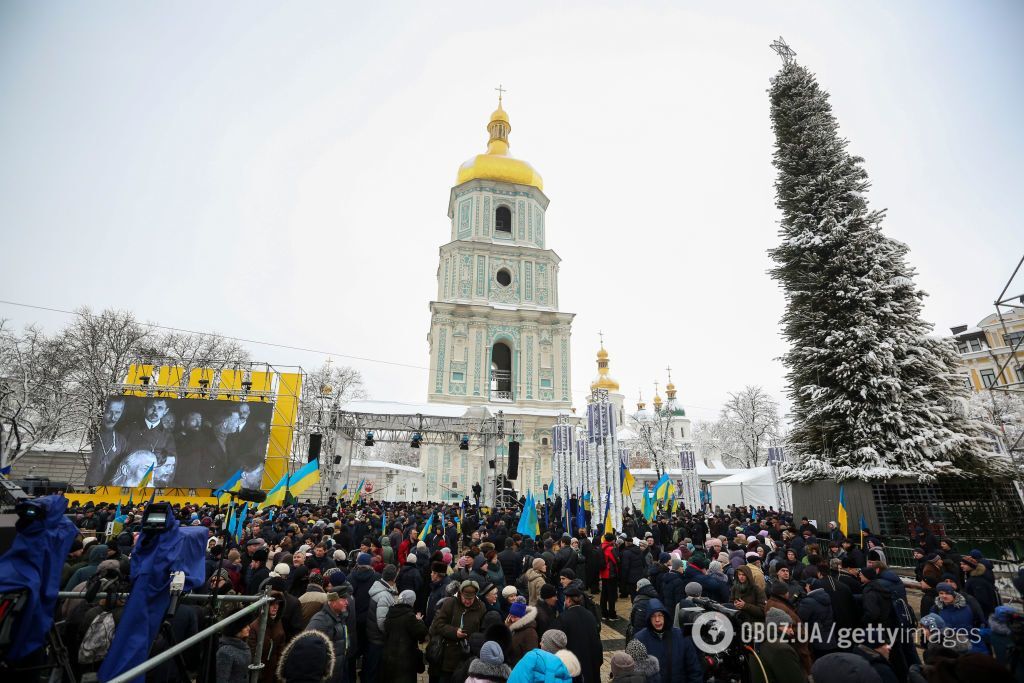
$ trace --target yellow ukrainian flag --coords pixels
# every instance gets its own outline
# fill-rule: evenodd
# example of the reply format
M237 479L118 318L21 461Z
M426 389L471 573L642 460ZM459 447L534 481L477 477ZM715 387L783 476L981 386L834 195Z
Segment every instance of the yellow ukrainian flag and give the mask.
M320 482L320 478L319 459L313 459L290 476L289 485L290 492L294 495L300 494Z

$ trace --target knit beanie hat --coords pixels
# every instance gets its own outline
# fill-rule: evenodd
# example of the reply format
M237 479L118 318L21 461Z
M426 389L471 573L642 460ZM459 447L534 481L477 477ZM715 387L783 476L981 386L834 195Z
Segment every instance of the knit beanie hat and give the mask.
M540 590L540 595L541 599L548 599L557 596L557 592L554 586L548 584L544 584Z
M283 577L287 577L290 572L290 568L288 564L280 563L276 565L271 573L271 576Z
M480 659L489 664L502 664L504 661L504 655L499 644L493 641L487 641L482 645L480 652Z
M417 560L417 556L414 554L410 553L406 558L406 562L410 564L416 564Z
M410 606L414 605L417 597L415 591L406 589L401 592L398 597L398 602L403 603Z
M625 648L625 652L630 655L634 662L634 665L646 661L649 655L647 650L644 644L634 638L628 642Z
M943 631L946 627L945 622L940 615L930 613L921 617L919 622L921 626L930 631Z
M506 598L518 594L517 588L513 585L509 585L502 588L501 595Z
M567 647L567 639L566 635L563 631L555 629L547 629L541 638L540 645L542 649L550 653L554 653Z
M717 560L712 560L709 564L709 572L721 572L723 568L723 563Z
M688 597L700 597L702 594L702 585L694 581L690 581L692 582L687 583L684 589L685 593Z
M774 607L772 607L767 612L765 620L767 624L774 624L778 627L792 624L792 620L788 614L782 610Z
M610 663L611 675L614 677L617 673L632 672L635 668L635 661L627 652L616 652L611 656Z
M366 566L370 566L372 563L372 556L368 553L361 552L357 557L357 565Z
M527 609L527 605L523 602L517 602L519 601L511 603L509 610L509 615L514 617L521 618L525 616Z
M683 562L680 557L673 557L671 560L671 571L677 571L682 568Z
M388 564L390 565L385 566L382 573L382 579L386 582L392 582L397 579L398 571L397 566Z
M936 588L937 592L955 593L955 589L953 585L947 582L942 582L937 585Z
M341 562L345 562L347 558L345 551L341 549L337 549L333 554L333 558L336 563Z

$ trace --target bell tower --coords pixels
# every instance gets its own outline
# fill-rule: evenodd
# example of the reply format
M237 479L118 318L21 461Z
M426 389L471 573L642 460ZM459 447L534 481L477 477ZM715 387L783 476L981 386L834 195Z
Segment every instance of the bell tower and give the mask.
M530 164L509 155L509 138L512 128L499 96L498 107L489 118L487 151L461 164L449 198L450 240L439 248L436 299L430 303L431 325L428 340L430 353L429 402L471 405L487 404L491 409L514 413L516 409L569 409L571 405L570 342L573 314L559 311L558 276L560 257L547 246L545 214L549 201L543 190L543 179Z

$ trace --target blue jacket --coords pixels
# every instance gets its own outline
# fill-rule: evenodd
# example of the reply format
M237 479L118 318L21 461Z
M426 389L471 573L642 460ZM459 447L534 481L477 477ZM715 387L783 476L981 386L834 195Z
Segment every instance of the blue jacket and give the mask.
M665 573L661 576L660 595L662 601L669 614L674 614L677 603L681 600L685 598L685 581L683 575L675 571L670 571Z
M702 586L702 596L723 604L730 601L730 590L728 584L718 580L706 574L700 573L693 580Z
M636 634L635 638L645 646L649 655L655 657L659 662L661 679L662 683L703 683L704 679L703 669L695 647L690 638L684 637L681 629L671 626L671 618L664 606L659 600L651 600L648 612L648 626ZM650 625L650 617L659 612L665 616L665 629L660 633L655 632Z
M527 653L516 665L512 671L507 683L571 683L572 680L565 666L557 656L537 648Z
M976 623L975 614L961 593L956 593L952 605L946 605L937 598L931 612L940 616L948 629L970 629L986 625L982 623ZM977 643L972 642L970 652L987 654L988 650L983 638L979 638Z

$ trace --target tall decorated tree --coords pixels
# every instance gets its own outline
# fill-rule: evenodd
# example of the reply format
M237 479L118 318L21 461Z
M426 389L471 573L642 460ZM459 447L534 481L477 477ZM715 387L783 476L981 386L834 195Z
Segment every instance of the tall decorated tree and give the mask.
M906 263L908 247L882 233L884 211L871 209L867 202L868 178L861 158L850 154L825 92L809 70L795 62L783 42L783 67L770 83L771 118L776 139L777 205L782 213L779 246L769 251L776 264L770 273L784 288L787 305L783 320L784 335L792 347L784 356L794 421L789 439L791 463L784 477L789 481L912 478L927 480L943 474L967 476L1003 473L1009 463L990 456L988 443L966 411L967 390L955 373L956 354L951 341L929 336L933 326L920 318L924 293L913 285L914 269Z

